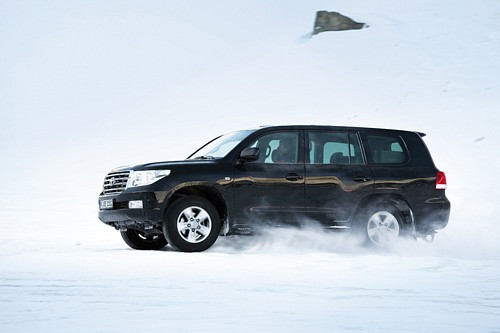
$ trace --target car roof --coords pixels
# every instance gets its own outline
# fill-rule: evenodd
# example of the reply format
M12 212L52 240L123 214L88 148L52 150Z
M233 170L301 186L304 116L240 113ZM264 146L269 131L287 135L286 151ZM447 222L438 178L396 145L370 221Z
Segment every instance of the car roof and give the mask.
M395 132L393 131L401 132L416 133L423 138L426 134L422 132L403 130L396 129L376 128L365 127L345 126L318 125L264 125L255 130L266 129L305 129L322 130L320 129L327 130L334 130L345 131L349 130L360 131L388 131Z

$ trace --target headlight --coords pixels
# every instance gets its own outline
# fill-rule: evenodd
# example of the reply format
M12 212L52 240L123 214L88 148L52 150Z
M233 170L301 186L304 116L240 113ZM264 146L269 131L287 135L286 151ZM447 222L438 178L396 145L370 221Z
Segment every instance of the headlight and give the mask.
M149 185L153 183L170 174L172 170L149 170L147 171L132 171L129 177L126 188L130 188Z

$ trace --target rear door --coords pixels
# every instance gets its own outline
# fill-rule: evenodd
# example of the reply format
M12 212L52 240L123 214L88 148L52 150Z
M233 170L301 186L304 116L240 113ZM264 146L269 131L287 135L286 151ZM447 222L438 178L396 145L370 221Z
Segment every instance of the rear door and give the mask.
M305 184L305 198L307 214L309 218L330 226L342 227L347 225L356 205L362 197L371 191L373 184L372 174L367 165L360 143L358 132L319 130L309 130L306 135Z

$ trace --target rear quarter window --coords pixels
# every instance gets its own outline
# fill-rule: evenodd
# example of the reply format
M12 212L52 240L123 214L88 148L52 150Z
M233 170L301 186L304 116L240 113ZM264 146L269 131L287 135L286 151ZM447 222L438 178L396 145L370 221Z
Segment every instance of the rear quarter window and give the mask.
M376 134L365 134L365 147L368 157L369 164L386 165L399 165L406 164L409 160L409 155L406 146L401 137L396 135Z

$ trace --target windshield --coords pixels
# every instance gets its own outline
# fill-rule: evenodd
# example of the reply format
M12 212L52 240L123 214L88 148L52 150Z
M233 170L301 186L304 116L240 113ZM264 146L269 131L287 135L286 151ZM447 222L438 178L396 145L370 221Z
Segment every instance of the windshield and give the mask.
M239 131L226 134L221 136L206 144L189 156L188 159L209 159L222 158L251 133L255 130L245 130L243 131Z

